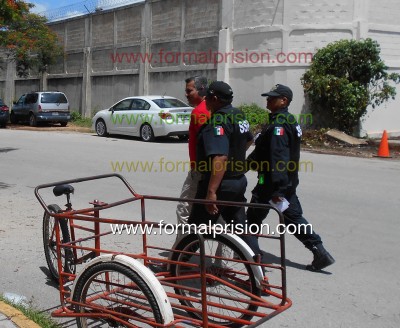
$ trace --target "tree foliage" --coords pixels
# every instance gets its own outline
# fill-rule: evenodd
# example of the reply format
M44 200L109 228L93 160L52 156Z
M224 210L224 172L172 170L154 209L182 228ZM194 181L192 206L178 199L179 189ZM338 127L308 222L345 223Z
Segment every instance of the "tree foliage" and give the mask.
M370 105L375 108L396 95L396 89L391 83L400 83L400 75L395 73L388 74L386 66L380 57L380 47L378 43L370 38L363 40L342 40L332 43L317 51L309 70L303 75L301 79L305 92L311 103L311 111L323 117L330 117L329 122L326 127L332 127L351 134L358 125L360 120L367 112L367 107Z
M268 115L268 111L267 110L262 108L256 104L254 103L250 103L252 104L243 104L238 107L245 114L246 118L250 125L250 129L253 134L255 134L261 131L264 125L268 123L269 121Z
M0 46L5 53L8 60L15 61L18 76L25 77L29 74L29 69L35 69L40 72L46 71L48 66L54 63L63 53L62 47L58 45L58 40L57 36L46 24L46 18L29 12L33 5L17 0L0 0Z

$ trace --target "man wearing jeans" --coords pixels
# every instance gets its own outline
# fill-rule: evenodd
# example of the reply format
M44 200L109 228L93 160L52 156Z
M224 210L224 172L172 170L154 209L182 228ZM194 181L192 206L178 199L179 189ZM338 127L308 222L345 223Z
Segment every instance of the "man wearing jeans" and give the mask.
M196 157L197 135L202 125L207 121L210 116L210 114L206 107L205 98L207 90L207 80L205 77L195 76L196 77L191 77L185 80L186 83L185 94L188 101L191 106L195 107L191 114L189 129L189 142L188 140L190 164L191 169L188 173L183 185L180 198L190 199L195 197L197 191L197 187L201 177L201 173L196 170ZM192 204L187 202L179 202L176 211L178 224L186 224L190 214L192 206ZM182 230L178 229L178 238L181 234Z

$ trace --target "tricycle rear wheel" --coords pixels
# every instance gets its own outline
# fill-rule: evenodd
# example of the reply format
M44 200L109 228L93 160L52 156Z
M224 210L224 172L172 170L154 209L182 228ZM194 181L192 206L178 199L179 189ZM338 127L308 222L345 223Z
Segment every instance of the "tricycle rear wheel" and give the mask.
M254 316L247 311L257 311L258 306L251 303L251 298L242 292L228 285L231 284L240 289L256 296L260 296L260 289L257 287L254 275L249 264L236 261L237 260L246 262L247 260L241 249L222 235L216 235L215 238L211 235L201 235L204 237L206 273L216 277L224 281L224 283L218 281L212 278L207 278L207 301L216 304L222 304L230 309L219 306L208 305L208 322L231 328L244 327L243 323L233 322L229 318L245 320L250 320ZM180 277L175 283L180 286L175 288L175 293L185 297L179 299L180 303L185 306L193 308L193 311L187 310L193 318L201 320L202 316L201 289L201 280L199 260L200 258L198 235L190 234L186 236L176 245L175 250L196 253L192 255L178 252L174 252L170 260L180 262L180 263L170 265L170 272L172 276ZM186 263L197 264L196 267L184 265ZM184 279L185 275L191 278ZM198 279L192 277L198 275ZM192 301L194 297L197 301Z

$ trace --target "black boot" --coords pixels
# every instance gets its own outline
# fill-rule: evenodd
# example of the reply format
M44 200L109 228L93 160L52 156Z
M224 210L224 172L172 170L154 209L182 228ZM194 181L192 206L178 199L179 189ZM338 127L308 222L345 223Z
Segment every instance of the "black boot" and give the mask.
M306 266L307 270L313 271L317 271L321 270L334 263L335 263L335 260L323 246L322 244L317 244L311 248L312 253L314 254L314 258L312 263L311 264Z

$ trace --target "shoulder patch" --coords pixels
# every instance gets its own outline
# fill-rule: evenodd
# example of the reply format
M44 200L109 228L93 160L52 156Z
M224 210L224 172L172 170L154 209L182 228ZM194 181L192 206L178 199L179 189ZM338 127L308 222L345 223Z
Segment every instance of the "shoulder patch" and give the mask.
M281 136L285 135L284 134L284 128L282 127L275 127L274 130L274 135Z
M246 120L242 121L239 121L238 123L240 131L241 134L246 133L250 130L250 126L248 121Z
M220 136L224 135L224 128L221 126L215 126L214 129L214 135L216 136Z

